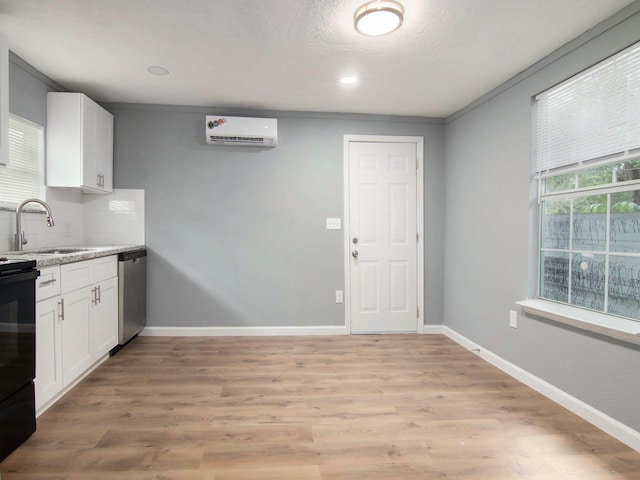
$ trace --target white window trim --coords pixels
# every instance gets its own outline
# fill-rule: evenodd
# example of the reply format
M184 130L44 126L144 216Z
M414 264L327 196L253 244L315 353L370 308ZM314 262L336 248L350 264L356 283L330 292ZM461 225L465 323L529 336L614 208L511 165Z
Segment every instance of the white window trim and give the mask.
M525 313L530 316L535 316L595 333L633 344L640 345L640 321L603 312L596 311L539 297L540 293L540 253L543 249L538 244L536 251L538 257L537 261L536 292L537 298L519 301L515 303L522 307ZM624 185L601 187L593 187L600 194L606 194L616 191L636 190L638 187L635 181ZM573 198L592 192L576 190L572 192L556 192L542 196L555 200L563 198ZM599 252L592 252L600 255L613 256L620 255L616 252ZM541 216L538 211L538 243L539 237ZM624 256L636 257L640 254L627 252ZM593 190L589 188L583 190ZM549 251L554 249L544 249Z
M611 314L607 314L541 299L528 299L515 303L521 306L526 314L540 317L557 322L610 337L630 343L640 345L640 322L616 316Z
M640 126L637 115L632 120L628 117L624 129L627 138L619 144L608 143L600 145L594 150L582 152L582 140L574 135L570 137L572 148L567 149L561 144L553 144L568 155L566 159L556 156L552 162L546 157L541 157L541 153L558 138L543 136L543 140L551 140L552 143L546 143L539 138L542 131L548 132L549 124L544 124L548 117L543 119L543 130L540 125L541 101L546 97L557 93L574 82L580 82L602 68L608 68L622 58L629 62L622 67L625 72L632 72L637 80L640 42L635 44L535 97L533 116L537 119L534 130L536 137L534 151L536 158L536 179L538 183L538 207L542 199L557 200L593 194L608 194L619 191L638 190L638 180L626 182L623 186L614 184L603 186L580 188L575 190L549 193L542 193L542 180L555 175L576 172L603 165L616 163L629 159L638 158L638 134ZM539 298L541 268L540 261L542 248L540 244L541 214L538 210L538 229L536 253L538 266L536 276L536 298L516 302L527 315L542 318L627 342L640 345L640 321L607 313L595 311L565 303ZM623 83L614 83L612 88L619 93L619 98L627 98L623 103L626 108L637 106L637 94L630 95L631 90ZM611 106L606 112L605 119L598 119L597 131L601 130L600 124L613 133L619 115L618 109ZM594 126L592 121L586 125L592 129L587 132L592 134ZM606 255L612 254L607 249ZM591 153L599 153L599 157ZM574 155L580 150L580 155Z

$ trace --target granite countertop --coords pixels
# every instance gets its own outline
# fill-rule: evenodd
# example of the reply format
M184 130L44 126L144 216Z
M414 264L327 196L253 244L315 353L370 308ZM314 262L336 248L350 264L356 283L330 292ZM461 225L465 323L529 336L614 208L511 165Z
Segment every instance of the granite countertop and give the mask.
M0 253L0 257L6 257L10 259L23 259L25 260L32 259L37 261L37 267L44 267L82 261L105 256L115 255L119 253L132 251L146 248L146 245L130 245L126 246L69 246L42 248L30 250L25 250L21 252L11 251ZM60 253L50 253L44 254L43 251L50 251L53 250L60 250ZM83 249L79 251L69 252L73 249Z

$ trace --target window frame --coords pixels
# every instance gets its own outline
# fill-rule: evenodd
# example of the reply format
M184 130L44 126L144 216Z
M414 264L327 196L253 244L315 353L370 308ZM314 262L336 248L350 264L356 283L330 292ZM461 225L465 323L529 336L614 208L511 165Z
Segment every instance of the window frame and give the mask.
M607 280L602 295L610 295L608 283L610 275L608 259L611 254L640 258L640 251L618 251L610 249L612 203L611 195L620 192L640 190L640 179L631 179L618 182L614 171L610 183L598 185L572 188L550 192L545 191L547 179L566 174L576 174L600 166L611 165L630 160L640 160L640 146L638 138L640 119L629 106L634 107L638 104L640 73L638 69L640 54L640 41L621 51L539 94L532 98L532 156L533 163L532 172L536 185L537 205L534 199L532 211L537 216L537 236L532 241L531 254L535 255L530 264L537 271L530 278L536 285L529 290L536 298L516 302L528 314L619 339L631 343L640 344L640 319L630 318L569 303L571 299L567 294L567 303L540 297L544 280L543 254L550 249L544 246L543 239L543 202L608 194L605 224L605 246L595 245L594 254L605 254L607 260L604 275ZM552 131L549 137L541 138L540 112L545 116L548 111L540 110L540 100L550 93L557 92L589 75L606 65L616 63L618 59L630 53L633 61L629 61L628 85L626 93L629 103L625 105L633 114L626 116L622 127L627 133L624 141L609 150L601 149L596 158L584 157L578 159L575 155L575 146L567 148L562 135ZM557 249L566 252L569 272L573 267L573 255L577 252L587 252L591 250L572 243L574 204L572 200L570 207L569 239L565 248ZM573 160L553 164L545 163L550 156L558 155L564 149ZM560 134L566 125L557 123L557 118L562 119L566 112L560 112L559 117L542 119L550 123L543 128L558 126ZM594 131L588 130L581 133L582 137L574 131L569 134L569 141L584 137ZM548 140L559 141L557 151L543 151L542 148L549 148ZM568 114L575 119L583 105L576 104L578 108L574 113L569 106ZM608 135L613 124L605 124L603 136ZM568 276L566 288L570 291L574 286ZM606 82L597 86L609 96L610 90L601 88ZM603 302L603 310L607 310L607 304ZM576 95L578 102L584 100Z
M557 176L567 174L566 169L552 174L539 175L538 229L536 298L543 301L554 302L572 307L596 312L606 315L614 316L640 324L640 318L634 318L610 312L608 308L610 295L609 286L611 273L609 267L611 258L621 257L640 258L640 251L617 251L611 248L611 219L612 211L611 194L640 191L640 179L635 179L617 182L612 174L612 183L547 193L542 191L544 183L549 179ZM576 254L603 256L605 260L605 281L603 293L603 306L602 310L590 308L572 303L573 277L572 265ZM587 197L607 195L607 203L605 225L604 246L600 249L580 248L573 243L574 221L575 210L573 200ZM543 202L549 200L571 200L571 208L569 214L569 233L570 237L566 248L545 247L543 243L544 230L543 226L544 208ZM568 258L568 301L557 300L542 296L543 276L543 255L546 251L566 254ZM617 159L603 164L597 166L611 166L612 170L620 161L618 156ZM625 156L626 161L640 161L640 152L635 156ZM573 169L572 174L586 171L594 165L590 164L585 168Z
M37 185L34 183L29 184L34 188L26 191L21 196L22 200L17 199L15 194L8 198L4 198L0 196L0 210L7 210L14 211L18 204L24 199L36 196L38 198L46 201L45 160L45 127L15 114L11 113L9 115L8 130L10 130L12 122L18 122L24 127L34 129L30 132L37 140L38 149L37 153L38 173ZM15 152L12 153L11 145L12 141L9 139L9 156L10 160L8 165L0 165L0 188L11 179L5 179L4 172L14 172L17 162L10 159ZM43 210L35 206L28 206L25 211L39 212Z

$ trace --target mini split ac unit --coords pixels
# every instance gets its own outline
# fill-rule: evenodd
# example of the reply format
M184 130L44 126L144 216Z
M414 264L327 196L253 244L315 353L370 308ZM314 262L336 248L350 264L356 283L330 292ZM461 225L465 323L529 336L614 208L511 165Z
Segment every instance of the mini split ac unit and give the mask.
M274 147L277 145L277 119L267 118L231 117L227 116L207 115L205 124L206 138L208 144L219 145L240 145L251 146Z

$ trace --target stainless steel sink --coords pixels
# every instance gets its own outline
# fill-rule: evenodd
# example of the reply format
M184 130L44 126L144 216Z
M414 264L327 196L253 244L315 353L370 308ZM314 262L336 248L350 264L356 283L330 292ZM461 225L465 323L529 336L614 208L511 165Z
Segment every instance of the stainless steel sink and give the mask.
M33 253L41 255L53 255L68 254L85 252L93 250L89 248L76 248L71 247L67 248L56 248L42 249L32 250Z
M11 252L12 255L60 255L78 253L87 252L95 249L89 248L60 247L58 248L52 248L36 249L25 251L15 252Z

